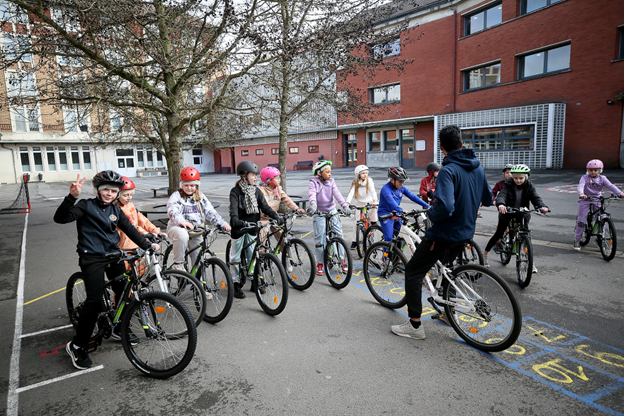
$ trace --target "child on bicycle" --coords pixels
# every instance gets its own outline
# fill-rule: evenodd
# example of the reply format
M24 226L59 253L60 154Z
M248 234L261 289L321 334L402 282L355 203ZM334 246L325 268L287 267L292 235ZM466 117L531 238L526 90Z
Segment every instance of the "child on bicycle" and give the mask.
M593 159L588 162L586 166L587 171L586 175L582 176L577 187L577 193L579 194L578 207L577 224L575 230L574 249L580 252L580 241L586 224L585 224L590 205L594 205L596 211L600 206L600 200L587 201L587 197L596 198L600 197L603 187L609 189L613 194L617 195L621 198L624 198L624 192L621 191L604 176L601 174L603 170L603 162L597 159Z
M388 168L388 176L389 180L382 188L380 193L379 214L381 216L389 214L394 211L399 212L403 211L400 204L404 195L417 204L425 208L430 208L430 205L411 192L408 188L404 186L404 182L408 179L408 174L403 168L399 167ZM392 241L395 230L397 232L401 231L402 219L385 219L380 221L384 236L384 241Z
M421 182L419 193L422 200L430 204L433 200L433 194L435 191L435 187L436 179L440 170L440 165L434 162L427 164L426 170L427 176L422 179Z
M172 241L173 250L173 260L172 269L185 271L184 261L187 247L199 245L202 241L201 235L190 238L188 231L203 225L206 221L214 225L222 227L227 231L232 230L229 224L219 215L205 195L199 190L200 182L200 175L197 169L190 167L186 167L181 170L179 184L180 188L170 196L167 205L167 212L169 219L167 231ZM190 255L191 265L195 263L200 250L194 250Z
M351 204L352 199L355 198L355 204L357 208L355 214L355 223L360 218L361 208L368 204L375 206L379 205L373 179L369 177L369 168L365 165L360 165L356 167L354 172L356 177L352 183L349 193L346 199L347 204ZM377 222L377 208L372 208L368 210L369 220L373 223ZM354 225L353 234L353 240L351 245L351 249L356 249L356 240L357 226Z
M507 207L516 208L529 208L529 201L536 208L540 209L544 213L548 212L548 208L543 202L532 183L528 178L530 174L530 169L527 165L521 164L512 167L510 170L512 177L505 182L502 189L498 194L496 198L496 205L499 211L499 217L497 227L494 234L487 244L483 254L485 267L490 267L487 258L489 252L501 238L509 223L514 218L520 218L524 213L507 213ZM530 219L530 215L526 215L525 223L527 227ZM532 272L537 274L537 269L534 263Z
M241 161L237 167L237 173L240 178L230 192L230 204L229 208L230 220L232 226L231 235L233 242L230 254L230 264L234 265L233 278L235 291L233 296L241 300L246 297L242 290L244 282L240 282L239 264L243 247L249 244L246 252L248 260L252 255L255 244L251 244L257 237L257 223L261 217L260 212L275 220L281 225L283 221L267 202L261 190L255 186L259 172L258 166L250 161Z
M505 182L510 179L512 175L511 173L511 169L512 169L514 165L510 164L506 164L502 170L502 171L504 175L504 179L497 182L492 190L493 199L495 200L498 194L502 189Z
M314 164L313 169L314 178L309 180L308 196L310 205L308 209L308 215L313 215L314 240L316 247L315 253L317 260L317 275L324 275L324 264L322 260L324 257L324 250L326 242L326 225L325 218L317 214L317 211L333 213L337 213L334 197L338 202L347 216L351 216L351 210L331 177L332 161L322 160ZM338 237L342 237L342 225L338 216L333 216L330 221L332 229ZM348 274L348 266L343 259L343 272Z
M119 206L113 204L124 184L122 177L116 172L108 170L97 173L93 178L92 183L96 197L78 200L86 177L81 182L79 174L76 181L70 185L70 193L66 196L54 215L54 222L61 224L76 221L78 237L77 251L79 255L79 265L83 274L83 279L87 296L80 313L75 337L67 344L66 349L72 360L74 366L79 369L87 369L93 364L86 351L101 308L105 284L104 275L112 279L126 272L124 264L118 262L120 255L118 244L120 240L117 227L125 233L132 241L143 249L148 249L151 245L132 224ZM125 284L120 281L112 285L117 298L121 297ZM158 245L152 245L158 251Z

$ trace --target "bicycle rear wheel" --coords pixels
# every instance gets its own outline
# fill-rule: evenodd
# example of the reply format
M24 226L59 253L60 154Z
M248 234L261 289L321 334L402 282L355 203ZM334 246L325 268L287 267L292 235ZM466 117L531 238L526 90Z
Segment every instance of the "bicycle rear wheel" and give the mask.
M455 266L470 264L484 265L484 260L483 255L480 248L476 242L472 238L464 244L464 248L455 260L454 263Z
M161 292L144 292L139 295L140 300L135 300L125 307L121 322L121 334L122 344L127 357L136 368L150 377L164 379L179 373L187 367L194 355L197 343L197 330L188 309L172 295ZM139 342L135 345L131 345L129 338L130 332L137 337Z
M382 227L376 224L368 227L365 232L365 237L363 243L363 249L366 253L367 249L377 242L384 240Z
M288 297L288 284L285 272L283 266L275 255L268 253L261 253L258 258L254 270L255 291L257 299L262 309L268 314L272 316L280 314L284 309L287 303Z
M86 300L87 296L82 272L75 272L68 280L66 288L66 304L70 322L76 331L77 329L81 311ZM102 301L103 304L91 337L91 342L101 337L109 338L112 328L106 321L109 321L106 314L113 309L111 304L114 296L110 286L105 286L105 292Z
M404 306L406 302L405 281L405 274L407 259L399 248L388 242L382 242L374 243L366 252L363 268L365 280L370 292L379 303L387 308L396 309Z
M207 306L206 295L202 284L194 277L188 273L183 271L170 269L160 273L167 293L171 294L184 304L191 314L197 327L202 322ZM155 275L151 275L145 281L149 288L153 291L162 291Z
M509 232L509 227L504 232L501 238L499 243L500 247L500 257L502 265L506 265L510 262L512 255L512 240L511 236Z
M162 270L166 270L170 269L173 264L173 244L172 244L165 248L164 254L161 260L161 268Z
M532 278L533 266L533 253L531 240L525 235L520 235L517 241L517 245L518 255L516 259L517 278L520 286L524 288L528 286Z
M211 299L207 300L205 313L203 318L206 322L215 323L222 321L230 311L233 301L234 288L230 272L225 263L220 259L213 257L205 256L201 263L199 271L199 279L203 286L207 294L211 294Z
M443 282L443 299L454 303L454 305L445 304L445 314L452 327L465 342L478 349L489 352L500 351L507 349L515 343L521 330L522 317L520 308L509 286L495 273L491 270L479 265L463 265L451 271L450 279L454 282L456 289L446 278Z
M315 260L314 255L308 245L302 240L293 238L289 240L285 246L282 255L282 263L285 267L288 280L291 286L298 290L307 290L312 284L315 277Z
M324 250L324 265L326 277L332 286L337 289L341 289L345 287L349 284L352 274L353 267L351 254L346 243L342 238L336 237L330 239Z
M616 230L614 226L613 222L610 218L606 218L600 223L601 227L601 232L599 238L599 244L601 253L603 257L607 262L613 259L616 253L617 245L617 241Z
M365 251L364 245L365 235L365 231L366 231L363 224L356 224L356 252L358 256L359 259L363 258L366 250Z

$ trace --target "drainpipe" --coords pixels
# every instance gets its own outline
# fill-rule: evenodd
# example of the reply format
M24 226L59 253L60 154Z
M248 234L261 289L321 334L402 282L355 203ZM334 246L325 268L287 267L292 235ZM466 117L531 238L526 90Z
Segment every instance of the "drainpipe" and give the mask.
M456 54L457 32L457 10L452 7L449 8L453 11L453 47L452 52L453 56L452 71L452 112L455 113L456 111Z

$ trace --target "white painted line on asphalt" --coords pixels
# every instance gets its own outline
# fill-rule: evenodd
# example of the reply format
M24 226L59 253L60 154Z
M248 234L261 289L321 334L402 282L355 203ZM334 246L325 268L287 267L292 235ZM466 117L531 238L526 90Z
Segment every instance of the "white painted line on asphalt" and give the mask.
M19 361L20 357L23 316L24 287L25 275L26 239L29 214L26 212L22 241L20 265L17 292L17 299L14 338L10 366L8 396L7 401L7 416L17 416L19 408L18 403L19 369Z
M55 382L60 381L80 375L99 370L103 369L105 367L102 365L98 365L100 366L90 368L86 370L79 371L63 376L41 382L28 386L17 389L17 393L19 393L39 387L50 384Z
M67 325L63 326L49 329L36 332L22 335L21 338L24 338L32 336L39 335L45 333L52 332L58 330L64 329L72 327L71 323Z

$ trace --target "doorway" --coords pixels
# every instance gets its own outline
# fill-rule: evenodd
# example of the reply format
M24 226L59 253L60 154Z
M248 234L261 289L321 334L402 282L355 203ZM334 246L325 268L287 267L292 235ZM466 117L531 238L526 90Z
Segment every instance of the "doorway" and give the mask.
M350 134L344 134L345 148L345 167L353 167L357 165L357 152L358 154L357 146L357 142L356 133Z

